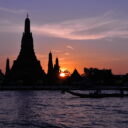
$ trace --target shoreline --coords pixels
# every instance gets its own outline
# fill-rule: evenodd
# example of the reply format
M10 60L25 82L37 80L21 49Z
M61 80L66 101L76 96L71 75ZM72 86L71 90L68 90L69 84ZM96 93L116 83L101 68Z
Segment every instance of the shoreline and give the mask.
M119 86L109 86L111 85L105 86L98 85L94 86L95 85L91 86L89 86L83 85L85 86L75 85L76 86L70 85L48 85L50 86L46 85L21 85L23 86L19 85L20 86L16 85L3 85L1 86L0 87L0 91L8 90L12 91L10 90L20 90L18 91L23 90L52 90L50 91L54 90L52 91L57 90L82 90L86 91L93 90L115 90L119 91L117 90L122 91L120 90L124 91L128 91L128 86L121 86L123 87Z

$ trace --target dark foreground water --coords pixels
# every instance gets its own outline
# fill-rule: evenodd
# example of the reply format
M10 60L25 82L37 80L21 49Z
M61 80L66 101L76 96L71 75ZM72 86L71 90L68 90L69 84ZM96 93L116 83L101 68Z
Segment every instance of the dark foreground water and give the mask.
M58 91L1 91L0 94L0 128L128 128L128 99L126 98L107 98L95 99L97 98L92 99L78 98L69 94L62 94Z

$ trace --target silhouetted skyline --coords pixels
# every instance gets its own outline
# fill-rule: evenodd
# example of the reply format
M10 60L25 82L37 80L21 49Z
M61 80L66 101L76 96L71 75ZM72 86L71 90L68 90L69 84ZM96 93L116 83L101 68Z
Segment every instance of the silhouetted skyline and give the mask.
M83 68L86 67L96 67L101 69L105 68L110 69L117 74L124 74L128 72L127 66L128 64L128 60L127 56L128 52L127 48L128 46L128 24L127 26L128 18L127 14L128 8L127 9L128 1L126 0L121 1L119 0L113 1L115 0L85 0L87 1L79 0L72 0L68 1L52 0L54 1L48 0L47 1L37 0L38 1L32 0L24 1L20 0L16 1L17 0L0 0L0 56L0 69L5 72L5 64L8 57L10 58L10 66L12 66L13 60L15 60L20 49L20 42L21 36L23 29L23 20L27 12L32 21L32 30L34 37L35 50L37 57L41 62L42 67L44 68L45 72L47 72L48 57L47 55L51 49L53 56L53 62L57 56L59 57L61 68L66 68L72 73L76 67L80 73L84 73Z
M13 59L13 64L10 68L10 62L9 58L7 58L6 63L6 70L5 75L0 71L0 80L1 88L6 89L28 89L26 88L33 89L47 89L64 88L66 87L72 89L70 88L84 89L88 86L93 86L100 87L101 85L108 86L113 85L120 86L118 85L125 86L127 83L128 79L128 73L124 75L114 75L111 70L112 69L101 69L103 70L96 68L88 68L84 67L84 72L81 76L76 68L74 70L72 74L70 74L68 70L66 70L62 71L60 64L59 66L59 60L57 56L53 65L53 61L52 52L50 51L48 55L48 70L46 73L43 69L43 68L40 63L40 60L38 60L35 53L34 46L33 35L31 29L31 22L29 18L28 13L26 19L25 17L24 27L24 31L22 35L21 44L21 48L19 53L16 59L14 61ZM26 86L26 85L30 85L31 86ZM43 60L44 62L47 60Z

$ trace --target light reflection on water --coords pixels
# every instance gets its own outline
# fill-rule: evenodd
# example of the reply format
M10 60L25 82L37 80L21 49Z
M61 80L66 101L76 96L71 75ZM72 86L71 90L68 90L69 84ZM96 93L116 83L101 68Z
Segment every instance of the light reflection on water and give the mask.
M69 94L62 94L58 91L1 91L0 94L0 128L53 128L57 128L57 126L63 128L118 128L127 128L128 126L128 102L127 98L102 98L98 99L80 98L73 96Z

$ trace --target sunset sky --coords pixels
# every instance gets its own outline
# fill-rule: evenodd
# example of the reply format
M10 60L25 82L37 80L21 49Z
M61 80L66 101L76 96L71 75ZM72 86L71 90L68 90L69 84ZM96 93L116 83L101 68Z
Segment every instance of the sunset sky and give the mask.
M28 11L31 22L31 30L33 34L34 42L34 46L37 57L41 62L43 68L47 73L48 54L51 49L53 56L53 62L57 56L59 59L61 68L67 68L71 73L75 67L81 73L83 73L83 67L96 67L101 69L106 68L108 69L111 68L114 74L123 74L128 73L128 0L0 0L0 68L4 73L5 67L5 62L7 57L9 57L12 65L14 59L18 56L20 49L22 35L24 28L24 21Z

